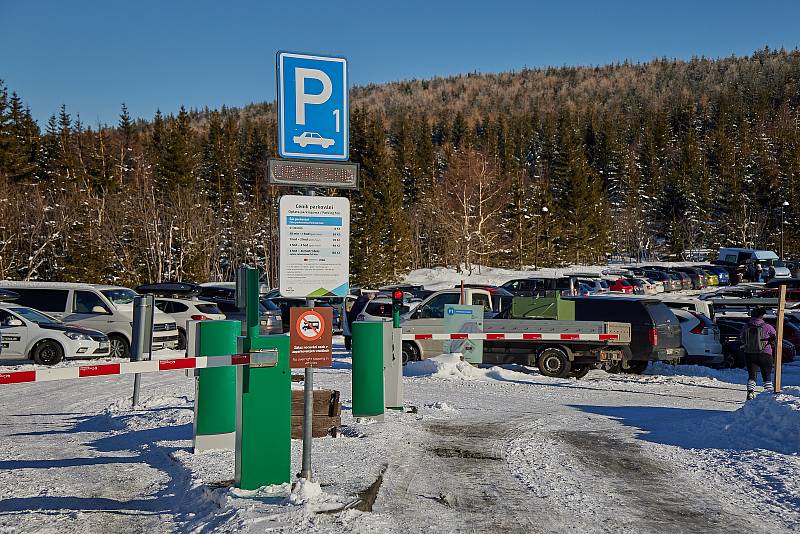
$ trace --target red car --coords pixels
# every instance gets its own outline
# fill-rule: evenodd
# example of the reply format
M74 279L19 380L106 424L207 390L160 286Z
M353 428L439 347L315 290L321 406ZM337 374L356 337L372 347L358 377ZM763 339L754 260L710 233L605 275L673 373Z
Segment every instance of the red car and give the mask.
M609 288L610 292L616 292L628 294L634 294L634 287L627 279L623 278L619 278L612 280L608 280Z

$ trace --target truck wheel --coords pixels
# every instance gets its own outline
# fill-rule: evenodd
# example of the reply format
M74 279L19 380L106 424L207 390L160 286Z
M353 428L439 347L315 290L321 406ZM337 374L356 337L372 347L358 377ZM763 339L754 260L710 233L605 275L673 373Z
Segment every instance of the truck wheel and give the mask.
M52 340L45 340L37 345L33 350L32 359L36 364L49 366L54 365L62 361L64 357L64 353L62 347L56 342Z
M420 358L419 350L413 343L407 342L402 342L402 364L405 365L410 361L418 361Z
M571 363L565 351L557 347L548 347L541 352L537 360L537 366L542 375L550 377L563 378L567 377L570 372Z
M591 368L587 364L582 366L576 366L572 367L572 370L568 376L573 377L578 380L586 376Z
M109 338L110 345L109 356L115 358L130 358L130 348L126 339L120 335L112 334Z
M628 362L628 369L623 368L624 372L631 374L642 374L647 367L649 362L647 361L640 361L634 360Z

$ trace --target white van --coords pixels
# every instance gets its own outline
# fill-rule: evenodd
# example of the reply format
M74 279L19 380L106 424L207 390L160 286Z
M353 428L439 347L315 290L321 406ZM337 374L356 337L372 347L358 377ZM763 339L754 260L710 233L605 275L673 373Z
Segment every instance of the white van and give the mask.
M6 289L18 294L17 303L46 313L68 324L74 324L103 332L108 336L110 343L110 356L120 358L130 357L130 345L132 334L133 300L137 293L130 289L118 286L54 282L34 282L0 281L0 289ZM175 320L159 310L154 310L153 341L152 350L177 349L179 336Z

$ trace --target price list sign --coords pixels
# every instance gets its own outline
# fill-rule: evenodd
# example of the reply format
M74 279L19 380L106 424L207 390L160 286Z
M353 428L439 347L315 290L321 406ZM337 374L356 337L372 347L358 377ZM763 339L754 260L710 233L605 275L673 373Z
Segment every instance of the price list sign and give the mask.
M349 260L350 206L348 198L336 197L285 195L280 198L280 255L279 284L280 294L285 297L310 298L345 296L349 291Z

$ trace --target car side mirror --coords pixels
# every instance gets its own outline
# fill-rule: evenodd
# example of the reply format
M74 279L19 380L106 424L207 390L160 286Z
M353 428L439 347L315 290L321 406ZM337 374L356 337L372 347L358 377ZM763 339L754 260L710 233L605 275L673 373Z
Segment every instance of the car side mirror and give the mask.
M24 324L21 320L17 319L9 319L6 324L6 326L11 327L20 327L24 326Z
M97 305L96 305L92 307L91 312L92 313L101 314L103 314L107 313L105 308L101 306Z

